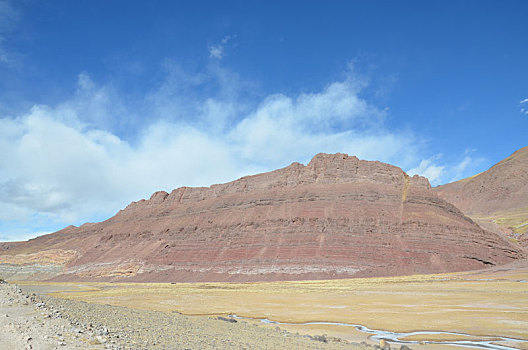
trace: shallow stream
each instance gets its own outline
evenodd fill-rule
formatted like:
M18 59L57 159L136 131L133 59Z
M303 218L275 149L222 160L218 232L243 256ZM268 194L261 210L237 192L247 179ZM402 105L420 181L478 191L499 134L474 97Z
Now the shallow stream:
M296 323L280 322L267 319L259 319L247 317L243 317L233 314L228 317L239 319L260 320L261 323L283 325L329 325L353 327L359 331L370 334L369 339L376 341L383 339L392 343L405 344L428 344L447 345L467 347L481 349L506 350L517 350L519 349L511 346L496 344L501 342L518 343L526 342L528 340L496 336L492 336L476 337L469 334L463 333L436 331L393 332L389 331L371 329L362 325L336 322L316 322ZM486 338L490 340L457 340L435 341L419 341L401 340L403 338L415 335L445 335L464 336L478 338Z

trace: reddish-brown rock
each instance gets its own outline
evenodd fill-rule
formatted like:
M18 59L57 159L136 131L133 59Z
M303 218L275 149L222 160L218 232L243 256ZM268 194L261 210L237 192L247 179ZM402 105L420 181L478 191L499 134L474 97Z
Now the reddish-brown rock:
M180 188L169 193L155 192L150 199L132 203L113 217L101 223L72 227L34 239L0 254L0 264L6 255L31 254L53 249L66 267L55 280L75 280L184 281L241 281L336 278L444 272L474 269L511 262L521 256L516 247L500 236L482 229L451 204L441 199L431 190L428 180L420 176L409 177L400 168L379 162L362 161L344 154L318 154L307 166L297 163L276 171L242 178L229 183L203 188Z
M436 187L435 192L441 197L457 206L466 215L478 222L481 226L499 233L507 234L511 237L518 239L521 244L528 248L528 238L526 234L528 230L528 147L524 147L484 172L463 180Z

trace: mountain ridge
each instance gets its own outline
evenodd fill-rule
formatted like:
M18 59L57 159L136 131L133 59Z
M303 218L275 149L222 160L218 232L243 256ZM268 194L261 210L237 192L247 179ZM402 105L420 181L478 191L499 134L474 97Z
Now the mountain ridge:
M21 279L149 281L253 281L297 279L341 278L460 271L507 263L523 257L517 247L498 235L483 230L453 205L438 197L425 177L411 177L398 167L380 162L360 160L356 157L339 154L317 154L306 166L296 162L284 168L208 187L181 187L170 192L156 191L149 199L131 203L108 220L65 229L18 244L0 253L0 274ZM39 259L47 263L38 266Z
M520 241L524 246L528 246L528 240L525 234L528 230L528 146L518 150L493 166L489 169L474 176L434 188L435 192L444 199L454 204L467 215L487 229L507 235Z

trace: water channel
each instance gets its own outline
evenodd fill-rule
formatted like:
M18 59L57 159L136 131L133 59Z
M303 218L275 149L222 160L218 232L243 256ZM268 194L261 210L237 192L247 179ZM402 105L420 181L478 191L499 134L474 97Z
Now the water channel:
M241 319L256 320L266 324L289 325L331 325L352 327L359 331L370 334L369 339L376 341L383 339L390 342L400 344L428 344L449 345L481 349L504 350L518 350L520 349L510 346L497 344L502 342L515 343L527 342L528 340L496 336L491 336L475 337L470 334L453 332L433 331L396 332L371 329L362 325L337 322L316 322L296 323L280 322L267 319L258 319L247 317L243 317L233 314L228 316L237 319ZM476 338L485 338L481 340L457 340L435 341L421 341L401 340L412 335L445 335L464 336Z

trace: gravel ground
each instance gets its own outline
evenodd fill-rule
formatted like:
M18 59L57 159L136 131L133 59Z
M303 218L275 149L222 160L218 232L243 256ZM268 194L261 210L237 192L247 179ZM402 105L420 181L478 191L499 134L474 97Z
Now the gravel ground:
M366 344L349 343L339 339L323 336L311 337L295 334L276 328L263 327L243 321L234 322L229 319L200 316L186 316L176 313L149 311L106 305L101 305L24 293L18 286L2 283L0 287L0 343L6 350L15 349L194 349L339 349L372 350L380 347L373 347Z
M96 336L74 325L44 305L34 296L23 293L17 286L4 283L0 279L0 350L34 349L39 350L64 349L105 349L104 345L98 341Z

